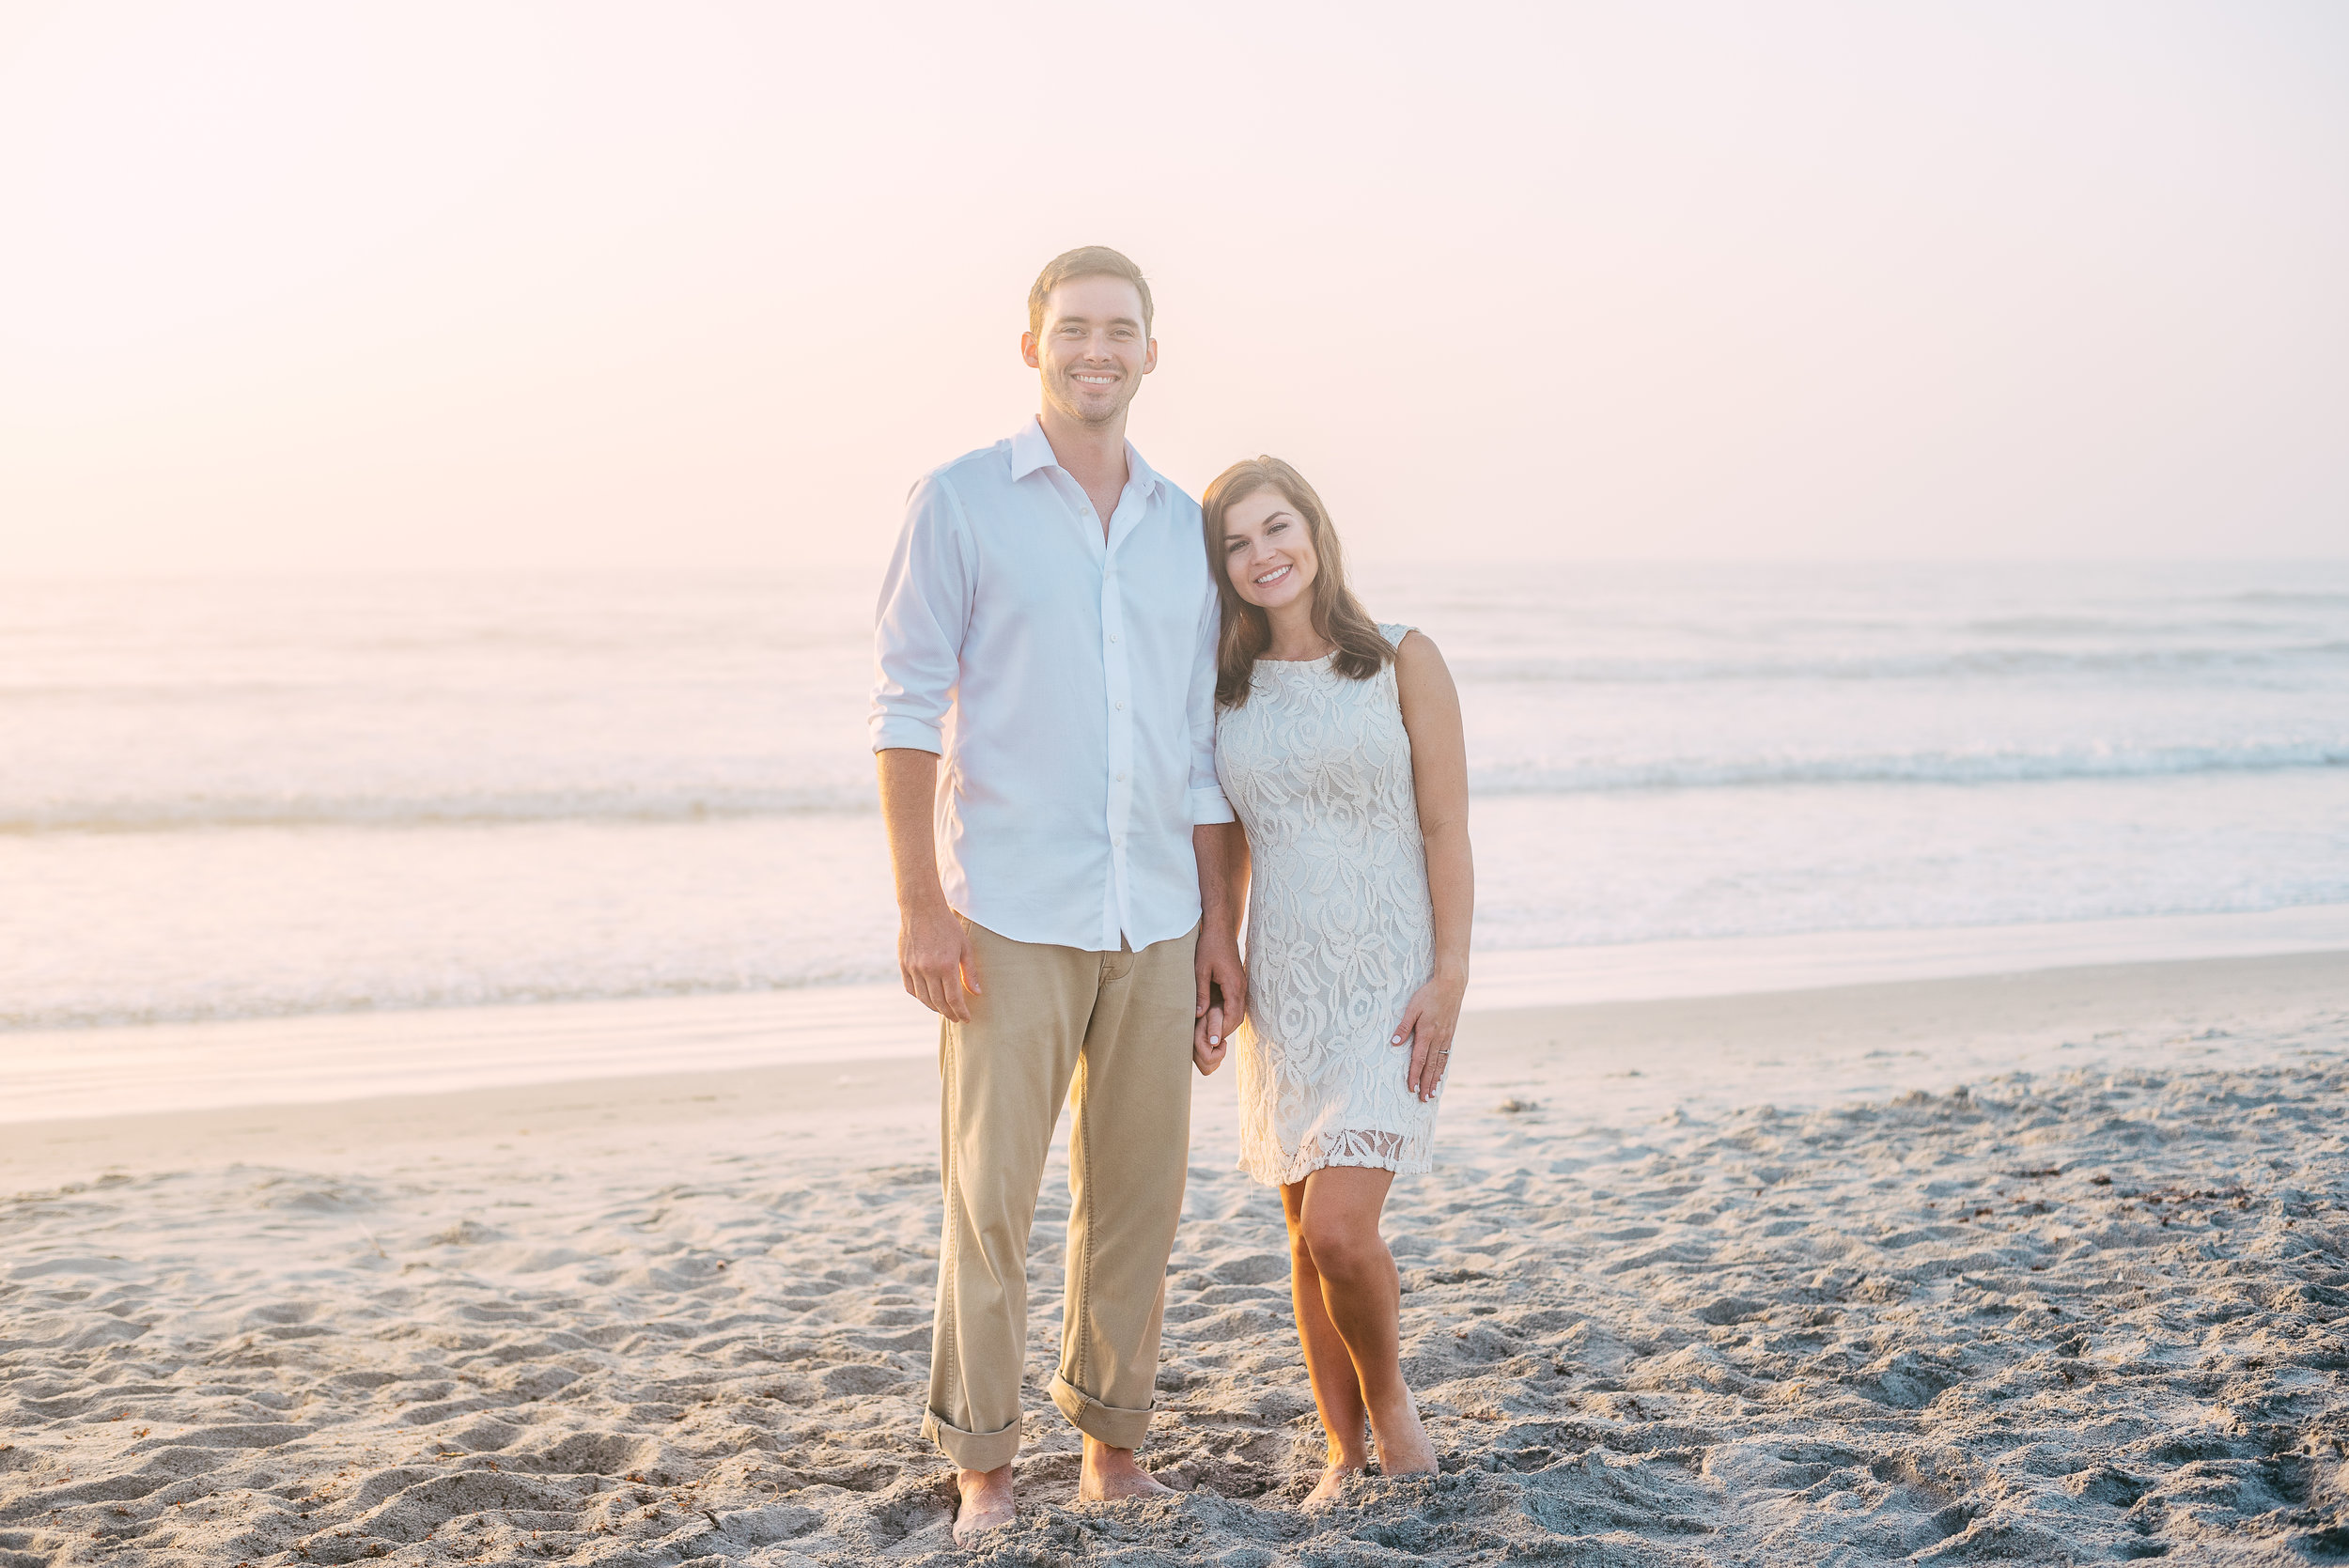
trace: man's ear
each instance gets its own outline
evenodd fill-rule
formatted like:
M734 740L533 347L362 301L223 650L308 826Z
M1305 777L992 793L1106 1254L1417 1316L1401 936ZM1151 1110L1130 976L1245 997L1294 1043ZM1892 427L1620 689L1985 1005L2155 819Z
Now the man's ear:
M1143 373L1146 375L1155 369L1159 350L1156 339L1152 337L1147 340L1145 359L1143 367Z
M1020 351L1023 362L1028 367L1040 369L1035 333L1023 331L1020 337ZM1155 341L1152 346L1152 357L1155 358Z

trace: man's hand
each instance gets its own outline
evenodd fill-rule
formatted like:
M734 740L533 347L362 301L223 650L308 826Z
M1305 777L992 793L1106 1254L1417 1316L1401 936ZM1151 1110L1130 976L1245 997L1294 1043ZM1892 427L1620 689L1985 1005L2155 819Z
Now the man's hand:
M960 920L943 905L901 917L899 946L901 974L906 991L932 1011L956 1022L969 1022L971 1015L965 993L983 994L974 948Z
M1245 971L1236 943L1227 937L1218 937L1202 930L1195 960L1196 997L1193 1061L1203 1074L1212 1074L1221 1063L1228 1048L1231 1029L1236 1029L1246 1016L1247 986Z
M931 822L937 786L938 756L922 750L893 748L878 753L879 784L901 915L899 955L904 989L927 1008L955 1022L969 1022L971 1015L966 996L982 994L974 949L963 924L947 902L939 877Z

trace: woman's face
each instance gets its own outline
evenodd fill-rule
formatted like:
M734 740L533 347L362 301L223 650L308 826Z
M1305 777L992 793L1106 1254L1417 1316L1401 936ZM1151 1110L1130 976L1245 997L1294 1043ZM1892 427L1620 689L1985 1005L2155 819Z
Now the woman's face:
M1230 505L1223 516L1224 569L1237 593L1246 601L1271 611L1304 599L1317 573L1317 561L1305 520L1280 489L1267 485Z

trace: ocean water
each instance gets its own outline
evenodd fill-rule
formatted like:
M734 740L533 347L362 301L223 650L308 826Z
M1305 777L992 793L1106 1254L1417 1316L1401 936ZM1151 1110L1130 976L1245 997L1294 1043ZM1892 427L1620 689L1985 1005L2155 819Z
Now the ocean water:
M787 575L55 581L0 582L0 1032L523 1002L779 991L888 979L895 928L863 724L873 573L824 570ZM2349 566L1408 566L1371 561L1359 585L1375 614L1425 629L1458 675L1469 730L1482 952L2212 914L2349 902Z

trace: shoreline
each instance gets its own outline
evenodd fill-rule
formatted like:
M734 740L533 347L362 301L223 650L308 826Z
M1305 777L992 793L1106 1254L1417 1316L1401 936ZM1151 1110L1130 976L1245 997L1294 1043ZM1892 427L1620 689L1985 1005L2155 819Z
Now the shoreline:
M0 1126L180 1110L327 1103L412 1094L449 1094L641 1077L646 1062L663 1063L663 1073L721 1073L929 1056L936 1045L935 1018L886 981L767 991L0 1032ZM1914 930L1868 930L1477 953L1467 1009L1470 1016L1529 1008L1760 995L2089 967L2349 951L2349 905L2319 905L2259 912Z
M1789 1110L1949 1087L2016 1072L2103 1070L2128 1065L2148 1019L2166 1032L2165 1057L2248 1065L2224 1034L2204 1042L2183 1037L2246 1010L2349 1009L2349 952L2326 952L2096 966L1747 993L1465 1011L1446 1108L1538 1091L1555 1114L1587 1126L1622 1126L1680 1111L1706 1113L1766 1103ZM929 1036L918 1046L794 1063L471 1086L319 1101L260 1102L0 1123L0 1192L68 1172L91 1176L131 1166L382 1159L435 1145L594 1149L615 1137L656 1140L733 1121L790 1133L803 1144L799 1157L848 1160L865 1148L876 1164L935 1157L935 1029L916 1008L914 1025ZM1212 1079L1193 1079L1195 1141L1211 1144L1230 1130L1230 1066Z

